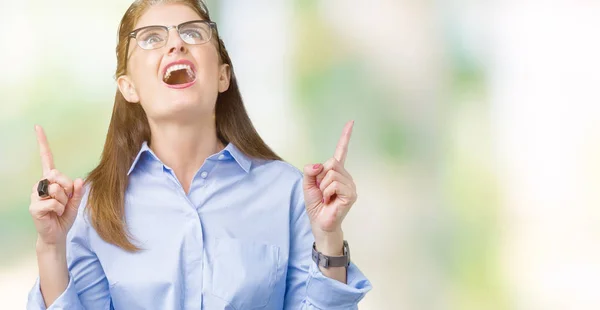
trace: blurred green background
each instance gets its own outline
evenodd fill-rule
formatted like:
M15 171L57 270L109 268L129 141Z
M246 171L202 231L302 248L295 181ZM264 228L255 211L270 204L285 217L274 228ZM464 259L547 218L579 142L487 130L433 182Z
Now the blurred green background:
M600 117L597 91L600 44L593 30L599 28L600 3L540 5L533 1L514 3L498 1L320 0L215 0L207 2L232 58L247 109L262 137L285 159L298 167L331 158L345 120L356 120L347 163L358 187L359 199L343 225L355 261L375 286L361 304L360 309L599 309L600 299L592 288L600 277L600 251L595 249L600 238L598 202ZM114 81L116 30L129 1L0 1L0 149L0 298L7 309L22 309L37 272L34 249L35 233L28 211L30 190L42 173L33 127L37 123L45 127L58 169L73 178L84 176L97 164L107 131L116 85Z

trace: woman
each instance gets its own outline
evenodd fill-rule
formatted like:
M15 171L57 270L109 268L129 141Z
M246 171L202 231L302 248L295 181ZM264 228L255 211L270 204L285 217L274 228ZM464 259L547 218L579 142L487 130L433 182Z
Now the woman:
M40 276L29 295L28 309L253 309L355 309L371 284L349 260L348 244L343 239L341 223L356 198L354 182L343 166L353 122L346 125L334 157L323 164L306 165L303 174L284 162L263 142L252 125L244 109L230 59L204 4L193 1L144 1L133 2L121 21L117 51L117 90L113 112L101 160L85 181L69 179L54 168L52 156L43 130L36 126L45 178L34 186L30 209L38 234L36 249Z

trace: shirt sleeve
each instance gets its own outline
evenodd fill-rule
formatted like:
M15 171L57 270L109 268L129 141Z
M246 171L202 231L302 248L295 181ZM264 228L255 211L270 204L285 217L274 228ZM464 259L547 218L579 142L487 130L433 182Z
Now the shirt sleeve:
M83 211L87 201L87 193L82 200L76 220L67 235L67 261L69 273L69 281L66 289L47 309L40 288L39 276L28 295L27 310L45 309L54 310L62 309L69 310L92 309L111 309L108 282L97 257L90 248L88 241L89 226L86 219Z
M302 177L295 184L291 201L290 234L290 253L287 273L284 309L358 309L358 303L371 288L371 284L353 262L347 269L347 284L329 278L322 274L319 268L312 259L312 247L314 240L305 206L302 185Z

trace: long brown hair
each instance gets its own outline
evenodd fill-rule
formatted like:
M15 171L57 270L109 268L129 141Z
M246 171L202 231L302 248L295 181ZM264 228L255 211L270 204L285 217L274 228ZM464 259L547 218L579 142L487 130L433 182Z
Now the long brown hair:
M102 239L127 251L134 252L141 249L132 243L133 238L128 231L125 221L124 203L128 179L127 173L144 141L150 141L151 133L146 114L140 104L128 103L117 88L110 124L99 165L88 176L86 180L90 185L87 209L92 225ZM245 109L233 70L231 60L215 28L212 44L216 44L221 62L229 65L231 75L229 89L218 95L215 111L216 130L218 138L223 144L232 143L247 156L260 159L281 160L266 144L257 133ZM116 49L117 61L116 77L126 74L127 55L125 55L130 33L143 13L151 6L160 3L179 3L189 6L205 20L210 21L209 11L203 1L187 0L162 1L150 0L138 0L131 5L122 18L118 32L118 44Z

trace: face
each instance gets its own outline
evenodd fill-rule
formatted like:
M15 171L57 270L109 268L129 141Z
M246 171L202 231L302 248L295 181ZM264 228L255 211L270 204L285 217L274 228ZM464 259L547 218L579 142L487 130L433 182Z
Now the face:
M198 45L185 43L175 28L171 28L169 32L166 44L162 47L150 50L142 49L133 38L129 43L129 58L127 64L127 74L117 79L119 88L125 99L133 104L141 104L149 119L157 121L164 119L174 119L191 116L196 119L213 115L218 93L223 92L229 87L229 68L227 64L221 64L219 58L214 35L210 42ZM151 7L141 16L134 29L155 25L171 26L194 20L203 19L188 6L181 4L159 4Z

